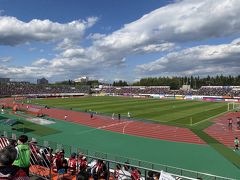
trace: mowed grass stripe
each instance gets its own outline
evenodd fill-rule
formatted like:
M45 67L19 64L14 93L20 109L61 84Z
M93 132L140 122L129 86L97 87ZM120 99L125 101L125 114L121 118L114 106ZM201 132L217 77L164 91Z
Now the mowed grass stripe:
M204 102L200 102L194 101L192 103L177 105L179 106L174 105L166 106L168 107L164 108L159 107L159 109L154 108L154 111L150 111L147 113L143 114L143 113L138 115L140 116L144 116L146 118L162 117L165 115L167 115L167 117L173 116L174 113L186 111L188 109L192 109L200 107L198 106L205 107L203 106L208 106L210 105ZM168 120L168 121L172 120L172 118Z
M50 99L46 101L42 100L36 102L39 104L45 105L46 104L50 106L59 107L67 107L78 108L87 106L90 108L97 106L102 106L110 104L114 104L119 103L117 104L126 103L132 103L139 102L139 100L137 99L122 98L120 99L106 98L106 100L102 99L103 98L99 99L98 97L92 97L87 100L85 99L87 98L74 98L64 99L60 99L60 102L56 101L56 99ZM88 106L89 105L91 106Z
M160 107L169 106L171 103L172 105L172 102L156 100L155 101L151 101L142 103L139 103L139 101L137 101L133 103L127 103L129 102L121 103L116 103L109 105L108 104L104 106L99 107L95 107L97 110L107 112L110 110L112 111L110 112L117 111L119 113L125 113L129 111L135 114L136 112L133 110L139 110L141 111L143 109L151 109L155 107L162 106ZM193 103L191 102L177 102L177 101L173 103L177 104L188 103Z
M191 108L184 106L183 108L183 106L179 108L171 109L167 112L168 111L161 111L161 120L166 121L173 121L181 118L185 118L185 117L193 115L199 112L199 113L203 113L210 110L213 110L220 106L221 108L222 106L222 104L206 103L202 103L204 104L196 104L192 106L191 107ZM169 113L171 113L171 119L169 119ZM155 118L154 116L151 117Z
M117 107L124 106L129 105L127 106L138 104L140 103L137 101L125 101L117 102L113 101L105 102L101 101L103 102L92 102L76 104L64 104L64 107L70 108L71 107L76 110L90 109L94 111L101 111L107 109L111 109L113 107Z
M95 103L99 102L103 102L103 101L103 99L99 98L96 99L95 97L89 97L85 98L63 98L47 99L42 99L34 100L31 102L40 104L45 105L46 105L46 104L50 106L58 107L62 107L67 104L75 104L87 102ZM105 99L104 102L108 101L108 99ZM109 101L112 101L110 98Z
M213 109L209 109L209 110L196 113L186 116L185 117L174 120L173 122L177 123L186 124L190 124L190 119L192 119L192 123L194 124L204 120L215 116L222 113L222 112L226 111L227 106L219 106L221 107L217 107Z
M102 104L110 102L120 103L123 102L152 102L157 101L157 102L161 101L164 102L164 100L156 99L141 99L122 97L90 97L86 98L76 98L52 99L46 99L48 100L42 99L34 100L31 102L45 105L45 104L57 106L59 105L63 106L66 104L79 104L77 103L84 104ZM175 101L177 100L173 100L171 101Z
M156 104L150 103L142 105L137 105L133 107L131 106L132 107L127 106L127 105L120 108L118 107L114 109L115 108L111 108L111 111L113 111L124 114L128 114L126 113L130 111L134 118L146 118L146 116L144 115L150 114L150 117L152 117L153 113L157 113L159 112L159 108L156 107L161 107L161 109L169 109L169 106L173 103L171 102L166 101L166 103L158 104L160 103Z
M152 106L155 106L154 104L162 106L164 104L168 104L173 102L176 103L193 103L188 101L184 101L180 102L178 99L177 101L171 100L170 102L162 100L156 99L145 99L125 98L120 98L118 97L112 98L107 97L108 101L104 101L103 102L102 97L100 103L97 96L93 98L95 99L91 98L87 101L83 102L81 101L87 98L78 98L77 97L78 101L71 102L71 99L66 99L65 101L61 99L60 98L61 103L56 102L56 99L50 99L46 101L41 101L41 100L37 103L42 104L46 104L50 106L59 107L63 107L77 109L77 110L90 109L96 111L109 112L108 109L114 110L115 111L120 108L118 107L125 106L127 107L127 109L118 112L120 112L121 113L130 108L128 107L136 107L136 105L139 105L146 106L146 104L152 104ZM90 106L87 105L91 104L90 105ZM95 101L90 101L93 100Z
M161 100L157 99L159 100L152 100L151 102L143 103L145 104L139 103L134 103L134 107L133 104L127 104L125 103L120 105L118 104L108 106L100 107L95 107L94 110L108 114L116 113L120 113L124 116L127 116L127 112L131 112L131 113L134 117L139 116L137 115L141 113L145 114L150 112L150 110L156 111L153 109L159 106L163 107L166 106L170 106L172 103L173 102L176 104L189 104L194 102L190 101L178 101L180 100L174 101L167 101ZM140 118L142 118L141 116Z

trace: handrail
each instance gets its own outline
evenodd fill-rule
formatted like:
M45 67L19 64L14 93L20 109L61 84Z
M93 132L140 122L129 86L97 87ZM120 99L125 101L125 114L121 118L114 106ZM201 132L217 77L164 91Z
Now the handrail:
M86 157L94 159L99 159L103 160L112 164L117 164L126 165L126 164L126 162L130 163L128 164L127 165L136 167L137 168L141 169L146 172L147 171L152 171L161 172L159 171L163 170L166 172L171 173L173 176L178 177L185 179L192 180L195 178L203 178L207 180L218 180L216 179L223 180L234 180L236 179L215 175L211 174L202 172L199 172L182 168L167 165L163 164L157 164L150 162L132 158L117 156L115 156L111 154L99 152L94 151L90 154L91 151L83 149L81 149L81 151ZM47 147L50 143L56 145L55 147L50 146L51 148L56 149L60 147L64 147L64 149L69 151L70 152L66 151L66 152L68 156L73 152L75 152L72 150L76 150L80 153L80 149L77 147L65 145L60 143L44 141L41 145L39 140L38 146ZM10 131L1 131L0 129L0 134L4 135L3 136L3 137L16 139L17 135L14 133ZM114 157L115 159L114 161L110 156ZM121 162L121 158L126 160ZM150 167L147 167L146 164L150 165Z

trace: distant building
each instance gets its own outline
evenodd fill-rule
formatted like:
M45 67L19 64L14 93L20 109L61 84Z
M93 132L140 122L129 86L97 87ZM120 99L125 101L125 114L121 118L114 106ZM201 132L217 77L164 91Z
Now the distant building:
M48 84L48 80L44 78L40 78L42 79L37 79L37 84Z
M191 86L189 85L182 85L182 88L180 89L185 90L191 90Z
M88 82L88 77L84 76L74 79L74 82L79 82L83 83L84 82Z
M10 82L10 78L0 78L0 84L10 83L8 82Z

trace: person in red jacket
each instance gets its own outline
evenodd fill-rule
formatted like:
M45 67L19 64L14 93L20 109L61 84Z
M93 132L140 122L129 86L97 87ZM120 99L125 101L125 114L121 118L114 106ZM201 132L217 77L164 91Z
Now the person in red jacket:
M82 155L84 154L80 153L79 153L77 162L80 172L83 170L86 170L88 166L88 162L86 157Z
M59 168L60 170L62 166L61 156L62 157L60 152L61 151L57 149L55 152L55 156L53 158L53 165L52 166L53 172L58 172Z
M77 165L76 153L72 153L71 156L68 161L68 167L69 173L70 171L72 175L76 173Z
M141 175L139 170L137 168L133 167L132 166L131 179L134 180L140 180Z

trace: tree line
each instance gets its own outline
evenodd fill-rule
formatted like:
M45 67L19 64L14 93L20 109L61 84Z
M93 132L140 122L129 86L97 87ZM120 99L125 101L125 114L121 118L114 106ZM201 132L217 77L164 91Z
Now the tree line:
M234 76L228 75L230 76L216 75L218 76L213 76L201 77L197 76L197 77L192 76L190 77L184 76L186 77L151 77L139 79L141 80L133 83L134 84L129 84L125 81L119 80L121 81L115 82L113 84L113 86L125 86L129 85L138 86L170 86L171 89L178 89L182 87L184 85L189 85L194 89L198 89L202 86L240 86L240 75L236 76Z
M121 80L112 82L112 86L130 86L128 85L135 86L170 86L171 89L176 90L180 88L184 85L189 85L194 89L198 89L202 86L240 86L240 75L236 76L232 76L230 75L228 76L219 75L215 76L209 76L205 77L193 76L187 77L189 76L179 77L151 77L143 78L138 81L133 83L129 83L126 81ZM76 86L80 85L87 85L91 87L95 87L102 83L97 80L92 80L85 82L75 82L71 80L67 80L69 81L64 81L56 83L54 84L61 85L72 85Z

